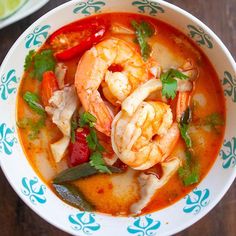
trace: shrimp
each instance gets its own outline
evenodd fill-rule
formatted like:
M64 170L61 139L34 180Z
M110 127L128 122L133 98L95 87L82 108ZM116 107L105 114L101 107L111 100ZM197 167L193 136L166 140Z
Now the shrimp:
M122 110L117 114L112 123L112 145L113 149L120 160L134 169L141 170L147 169L158 163L164 162L169 156L176 144L180 136L178 125L173 119L173 115L170 106L165 103L157 101L144 101L152 91L159 90L162 86L160 80L152 79L142 85L129 96L122 104ZM180 102L184 104L184 101Z
M178 89L179 91L177 103L177 121L179 122L182 115L189 105L192 91L193 91L193 81L194 81L198 78L199 74L199 72L193 61L191 59L187 59L183 66L179 68L180 71L189 77L189 80L185 80L185 81L178 80Z
M159 69L153 69L154 66L158 67L158 64L151 61L147 63L143 61L141 56L137 51L133 45L117 38L110 38L101 42L86 52L81 59L78 65L75 77L75 85L78 95L85 110L90 112L97 118L96 129L110 137L111 124L113 117L103 100L98 90L101 84L103 88L103 94L106 99L113 104L120 104L132 92L141 84L149 79L150 74L158 73ZM108 69L114 65L119 68L119 71L112 72Z

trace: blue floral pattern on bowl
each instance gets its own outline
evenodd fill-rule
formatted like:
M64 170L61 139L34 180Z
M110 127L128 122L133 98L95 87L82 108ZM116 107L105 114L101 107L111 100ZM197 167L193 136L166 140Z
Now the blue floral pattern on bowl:
M195 215L199 213L203 207L205 207L209 204L210 200L209 199L210 193L209 189L207 189L201 190L196 188L185 198L186 200L186 205L183 209L184 212L187 213L192 213Z
M99 1L89 0L86 2L81 2L77 4L76 3L76 7L73 12L76 14L78 13L82 13L84 15L91 15L92 13L96 13L100 11L103 6L105 6L105 2L103 1Z
M135 236L153 236L157 234L157 231L160 226L161 226L161 222L153 219L150 214L149 215L143 216L137 218L133 218L135 219L133 223L133 225L129 226L128 225L127 232Z
M12 153L12 149L15 143L17 143L17 140L14 135L15 131L14 128L9 128L5 123L1 123L3 124L0 124L0 152L4 152L7 155L11 155Z
M152 16L156 16L158 12L159 13L164 13L164 10L159 3L153 1L145 0L140 0L132 2L132 5L138 7L140 13L147 13Z
M236 137L234 137L230 140L224 140L223 148L220 152L221 157L223 161L223 163L222 165L224 169L226 169L230 167L235 167L236 165Z
M227 96L232 97L232 101L235 102L236 102L236 76L233 76L227 71L224 72L224 77L222 83L224 87L224 92L225 96Z
M32 33L28 34L26 38L25 37L26 44L25 42L25 47L28 49L34 46L40 46L44 43L47 38L49 34L49 32L48 32L51 27L50 25L46 25L42 26L38 26L34 29Z
M26 178L28 177L23 177L22 180L22 193L29 198L30 202L35 205L38 204L36 203L42 204L46 203L47 199L46 201L45 193L46 189L45 185L39 183L39 181L37 177L34 177L30 179Z
M71 224L72 224L72 228L76 231L81 231L86 234L89 235L90 235L95 231L99 230L101 228L100 224L96 222L95 218L95 214L86 212L82 212L75 215L76 216L70 214L68 218Z
M211 37L206 33L205 32L201 27L192 25L189 25L187 26L189 30L189 35L197 44L208 47L210 49L214 48L213 47L213 41Z
M10 69L7 74L2 75L1 79L0 90L1 99L3 100L7 100L10 94L16 93L16 86L19 81L19 78L16 77L16 71L14 69Z

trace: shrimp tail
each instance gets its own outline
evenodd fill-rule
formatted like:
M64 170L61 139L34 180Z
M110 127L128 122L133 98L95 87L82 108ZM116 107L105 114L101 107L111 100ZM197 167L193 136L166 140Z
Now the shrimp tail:
M179 92L178 96L176 112L176 118L178 122L180 121L181 117L188 107L190 102L191 94L191 92L187 91L189 92Z

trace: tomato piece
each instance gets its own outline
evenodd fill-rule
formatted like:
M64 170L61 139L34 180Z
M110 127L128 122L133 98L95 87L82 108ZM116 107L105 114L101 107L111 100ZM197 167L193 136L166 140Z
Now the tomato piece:
M87 143L86 138L89 134L90 133L88 128L80 128L76 131L75 136L75 141L74 143L70 143L69 150L69 156L68 163L70 167L76 166L78 165L89 161L90 153L90 151Z
M54 91L59 90L57 79L54 73L55 72L49 71L43 73L43 79L41 83L41 96L42 102L44 106L48 106L49 104L49 100L52 96Z
M92 46L100 41L104 35L106 31L108 26L103 22L93 22L81 24L77 22L75 22L59 29L55 33L50 36L49 41L51 45L55 52L55 57L59 60L69 60L75 57L80 55L84 52L92 47Z

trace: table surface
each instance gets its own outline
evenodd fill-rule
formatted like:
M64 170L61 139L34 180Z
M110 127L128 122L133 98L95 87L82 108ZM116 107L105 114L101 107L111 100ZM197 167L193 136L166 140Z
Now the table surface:
M0 168L0 236L15 236L22 235L26 236L35 235L51 235L62 236L69 235L52 226L42 219L26 206L9 185ZM205 1L201 0L190 0L186 1L176 0L169 0L168 2L172 3L186 10L196 16L212 29L222 40L232 54L235 59L236 57L236 0L209 0ZM189 235L193 236L198 235L219 235L232 236L236 235L236 180L227 193L217 206L208 214L198 222L189 228L178 234L178 236L182 236ZM63 0L52 0L41 9L32 15L4 29L0 30L0 65L3 60L7 52L20 34L34 22L38 18L53 8L67 1Z

